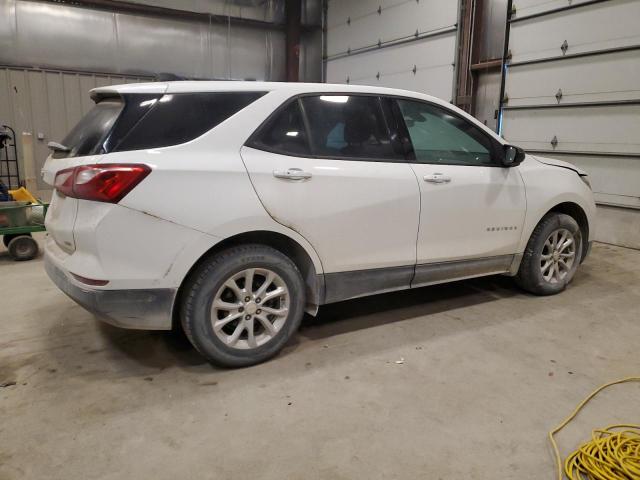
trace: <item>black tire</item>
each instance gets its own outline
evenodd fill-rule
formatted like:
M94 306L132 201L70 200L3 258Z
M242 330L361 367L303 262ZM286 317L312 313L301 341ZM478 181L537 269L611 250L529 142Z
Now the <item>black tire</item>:
M582 258L583 241L581 231L575 219L568 215L559 213L548 213L539 223L534 230L527 244L519 270L515 278L518 285L525 290L536 295L551 295L563 291L573 278ZM565 229L572 234L575 244L574 257L570 268L563 270L564 277L554 281L546 279L542 272L543 261L542 256L545 249L545 243L554 232Z
M10 234L8 235L4 235L3 238L3 242L4 246L8 248L8 246L11 240L21 235L19 234ZM23 235L31 237L31 234L29 233L25 234L21 234Z
M33 259L38 255L39 249L37 242L29 235L18 235L10 240L7 247L10 256L17 261L24 261Z
M272 248L264 245L251 244L231 248L216 254L204 260L188 278L182 292L181 321L184 332L196 349L211 362L219 366L236 368L253 365L264 361L276 355L297 330L304 314L305 290L302 277L297 267L287 256ZM288 289L288 312L279 330L265 343L252 348L241 349L231 347L214 333L211 310L214 298L229 278L249 268L265 269L277 274ZM230 323L232 329L238 323ZM248 330L242 334L249 335Z

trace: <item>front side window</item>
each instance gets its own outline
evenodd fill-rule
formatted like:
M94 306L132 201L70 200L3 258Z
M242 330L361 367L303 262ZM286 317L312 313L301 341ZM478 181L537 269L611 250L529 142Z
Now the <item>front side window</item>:
M423 102L407 100L398 100L398 104L406 125L411 142L416 163L483 166L492 166L496 165L491 156L492 146L491 140L472 124L445 109Z
M312 153L317 156L333 158L360 158L370 160L404 160L403 156L394 149L380 104L380 98L373 96L335 95L319 95L315 96L306 96L301 99L310 130Z
M123 100L119 98L106 98L95 105L74 127L61 142L61 143L70 150L66 151L59 150L54 152L54 158L73 157L90 155L101 153L102 148L102 144L119 116L123 108Z

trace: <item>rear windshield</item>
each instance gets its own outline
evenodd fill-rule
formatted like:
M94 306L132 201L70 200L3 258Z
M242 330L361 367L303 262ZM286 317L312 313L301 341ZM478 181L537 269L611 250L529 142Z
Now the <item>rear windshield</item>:
M265 92L231 92L213 93L186 93L161 95L139 94L126 94L122 97L105 99L96 104L91 111L87 113L61 143L70 149L69 151L55 151L54 158L71 157L95 154L163 147L185 143L196 138L215 127L265 94Z
M53 157L58 158L92 155L101 152L102 144L110 131L123 108L124 102L119 98L110 98L101 101L94 106L76 125L62 141L62 144L70 149L69 151L56 151Z

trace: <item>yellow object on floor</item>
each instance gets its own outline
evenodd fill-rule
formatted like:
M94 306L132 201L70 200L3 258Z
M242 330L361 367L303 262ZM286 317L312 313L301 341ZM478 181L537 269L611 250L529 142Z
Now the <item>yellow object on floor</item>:
M37 199L24 187L20 187L19 189L9 190L9 192L15 201L27 201L31 203L38 203Z
M564 472L570 480L640 480L640 425L628 425L622 424L594 430L591 441L586 442L566 458L564 464ZM582 401L569 417L548 434L554 451L557 465L558 480L563 480L563 471L561 457L554 436L568 424L590 400L607 387L618 384L630 382L640 382L640 377L630 377L605 384L598 388Z

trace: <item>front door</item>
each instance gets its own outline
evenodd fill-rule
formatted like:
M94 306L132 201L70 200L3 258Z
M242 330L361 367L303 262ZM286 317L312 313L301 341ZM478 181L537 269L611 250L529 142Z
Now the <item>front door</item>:
M265 208L275 220L299 233L313 245L322 261L327 285L327 302L365 294L409 287L416 259L416 239L420 207L419 190L415 175L403 154L391 140L380 100L377 96L327 95L307 95L288 102L248 141L241 153L253 184Z
M507 168L500 166L496 153L499 143L478 127L457 113L443 107L426 102L397 99L398 114L404 119L410 142L410 162L419 182L421 194L421 210L417 249L417 265L470 260L469 268L465 269L465 263L454 271L456 277L506 270L519 242L526 211L525 188L517 167ZM420 267L416 272L416 283L428 283L419 281Z

